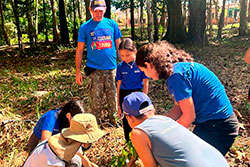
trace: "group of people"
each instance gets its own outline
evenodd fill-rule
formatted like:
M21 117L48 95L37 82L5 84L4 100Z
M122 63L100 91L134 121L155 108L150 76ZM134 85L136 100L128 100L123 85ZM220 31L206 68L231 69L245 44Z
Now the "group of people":
M83 153L91 147L91 143L95 142L106 133L97 127L104 113L104 107L108 107L108 113L111 123L116 123L112 114L117 113L118 118L122 119L125 139L128 143L130 139L141 160L142 165L152 167L163 166L192 167L200 166L207 167L223 167L228 165L224 157L232 145L238 133L238 122L224 88L216 75L203 65L193 61L192 56L182 50L178 50L172 45L165 41L148 44L143 46L137 50L133 41L128 38L119 39L123 36L115 21L103 17L106 10L105 0L91 0L89 9L93 18L80 26L75 60L76 66L76 81L80 86L83 82L83 76L81 72L81 63L85 45L87 49L86 64L84 68L85 75L89 81L89 95L91 100L90 113L86 113L81 102L77 100L72 100L61 109L51 110L44 114L37 123L30 138L28 146L29 156L23 166L36 166L43 163L47 166L69 166L75 164L86 166L96 166ZM155 80L164 79L170 95L173 96L174 104L171 110L165 115L158 115L148 95L149 77ZM191 124L195 125L193 133L187 129ZM103 104L103 97L106 97L106 105ZM117 56L121 61L117 66Z

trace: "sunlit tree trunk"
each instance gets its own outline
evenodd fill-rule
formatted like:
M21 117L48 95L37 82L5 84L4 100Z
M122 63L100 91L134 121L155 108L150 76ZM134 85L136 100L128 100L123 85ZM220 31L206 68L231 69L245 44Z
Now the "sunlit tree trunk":
M45 36L46 38L45 43L46 43L50 42L48 40L48 34L47 25L46 12L45 0L43 0L43 9L44 21L44 25L45 23L44 27L45 31Z
M211 37L212 33L212 0L209 0L208 14L207 18L208 24L207 24L209 27L209 34Z
M68 30L66 17L65 10L64 0L59 0L59 10L60 26L60 35L61 43L63 44L67 44L65 45L69 44L69 32Z
M140 0L140 29L141 39L143 39L144 28L143 17L143 8L144 4L143 6L143 0Z
M218 26L219 22L218 20L219 16L219 9L218 2L219 4L218 0L213 0L215 7L215 18Z
M130 16L131 20L130 18L131 32L131 39L134 40L135 40L135 32L134 17L134 0L130 0Z
M27 7L26 14L28 22L28 32L30 47L31 49L35 49L35 42L34 37L35 35L34 30L33 21L31 13L32 9L32 4L31 0L26 0L26 9Z
M203 45L203 46L207 44L207 39L205 31L206 25L206 20L205 22L206 16L205 17L206 5L206 0L190 0L189 8L190 12L188 31L188 39L190 43L198 45Z
M52 11L53 25L53 42L57 45L59 45L60 42L58 30L57 21L56 13L54 4L54 0L50 0L51 4Z
M86 14L86 20L87 22L90 18L91 20L91 14L89 10L90 4L90 0L85 0L85 4Z
M240 36L245 35L247 35L248 31L247 22L246 12L247 4L247 0L240 0L240 21L239 34Z
M152 10L153 16L154 30L154 41L157 41L159 36L159 28L157 27L159 27L158 23L157 14L157 0L153 0L152 3Z
M126 9L125 13L126 11L126 19L125 24L125 28L128 29L128 9Z
M18 1L16 0L10 0L12 7L15 19L15 24L17 28L18 36L18 40L19 52L22 53L23 53L23 49L22 38L22 33L20 27L19 17L18 6Z
M182 13L181 0L168 0L167 6L168 12L168 23L166 35L162 38L172 43L184 43L186 40L186 30L184 24Z
M225 4L226 0L223 0L222 12L221 12L218 26L218 31L217 38L220 39L221 39L222 31L223 25L224 27L224 23L225 9Z
M2 0L0 0L0 8L1 22L1 26L2 32L6 42L6 44L10 45L10 40L9 42L8 36L5 30L5 25L4 16L4 12L2 6Z
M151 44L153 41L153 27L152 29L153 24L151 10L151 1L150 0L146 0L147 2L146 1L147 5L147 11L148 25L148 29L147 27L148 33L148 39Z

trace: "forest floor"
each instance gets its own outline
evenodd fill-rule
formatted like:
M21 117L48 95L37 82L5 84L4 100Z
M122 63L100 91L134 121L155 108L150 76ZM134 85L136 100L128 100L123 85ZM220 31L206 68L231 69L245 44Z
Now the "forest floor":
M75 48L55 48L49 45L41 45L33 56L29 55L29 50L26 48L24 56L20 56L14 47L0 47L0 151L0 166L21 166L27 155L25 151L28 138L38 118L45 112L51 109L62 106L68 101L73 98L79 99L83 100L86 110L89 108L89 99L86 92L88 83L85 79L83 86L78 86L75 82L75 69L74 60ZM237 37L223 39L221 42L211 40L209 45L203 48L199 47L180 45L176 47L182 48L193 55L195 61L203 64L216 74L224 85L240 124L240 133L235 142L226 156L226 158L231 167L250 167L250 107L250 103L247 99L247 95L250 84L250 65L245 64L243 60L244 54L250 43L250 37L241 38ZM111 166L109 162L113 161L114 166L118 166L119 161L125 161L126 157L129 152L124 141L122 126L114 127L105 122L101 125L110 133L96 142L87 154L90 160L101 166ZM149 95L158 112L163 113L169 111L173 103L168 94L164 81L156 81L150 80Z

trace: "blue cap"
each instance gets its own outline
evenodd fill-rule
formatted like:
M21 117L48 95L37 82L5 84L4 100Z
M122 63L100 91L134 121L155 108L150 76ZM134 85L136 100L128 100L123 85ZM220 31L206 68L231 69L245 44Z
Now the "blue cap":
M122 104L123 111L125 115L138 116L146 113L153 110L154 108L151 101L147 95L141 92L133 92L125 97ZM145 103L143 102L147 102L147 105L143 108L141 108L142 103Z

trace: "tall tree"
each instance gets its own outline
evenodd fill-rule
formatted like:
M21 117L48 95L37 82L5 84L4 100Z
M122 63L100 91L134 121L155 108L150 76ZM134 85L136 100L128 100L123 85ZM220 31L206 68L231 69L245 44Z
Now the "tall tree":
M143 39L144 27L143 15L143 11L144 1L142 0L140 0L140 29L141 39Z
M208 12L207 21L207 26L209 26L209 34L211 37L212 33L212 0L209 0Z
M1 22L1 26L2 32L6 42L6 44L10 45L10 40L9 42L8 36L5 30L5 25L4 16L4 12L2 6L2 0L0 0L0 8Z
M146 0L147 10L148 25L147 29L148 33L148 39L151 44L153 41L153 32L152 34L153 30L153 27L152 29L153 24L151 10L151 1L150 0Z
M250 0L249 0L248 7L248 22L250 22Z
M23 49L22 38L22 34L20 26L19 16L18 5L18 0L10 0L14 15L15 19L15 24L17 28L18 36L18 40L19 52L22 53L23 53Z
M80 0L77 0L77 3L78 15L80 22L81 25L82 23L82 16L81 9Z
M35 0L35 17L34 26L35 24L34 35L33 33L35 41L35 45L37 45L38 30L38 17L39 17L38 13L39 3L38 4L39 0Z
M52 11L53 25L53 42L57 45L59 45L60 42L58 30L57 21L56 13L55 9L54 0L50 0L51 4Z
M64 44L69 44L69 32L68 30L66 17L65 10L64 0L59 0L59 10L60 26L60 33L61 43Z
M104 17L109 18L111 18L111 7L110 0L105 0L107 8L105 13L104 16Z
M85 4L86 14L86 20L87 22L90 18L91 20L91 14L89 10L90 4L90 0L85 0Z
M131 31L131 39L134 40L135 40L135 32L134 17L134 0L130 0L130 17Z
M157 0L153 0L152 3L152 9L153 17L154 31L154 37L153 35L154 41L157 41L159 36L159 28L157 27L159 27L158 23L158 19L157 16L158 18L157 13L158 10L157 5Z
M220 39L221 39L222 31L222 29L224 25L224 20L225 10L225 6L226 0L223 0L222 11L220 15L220 17L219 21L218 28L217 38Z
M181 0L168 0L167 6L168 12L168 22L167 31L163 39L168 41L172 43L184 43L186 40L186 29L184 25L184 22L182 13ZM193 27L193 31L195 31L195 27ZM197 22L196 24L198 24Z
M50 42L48 40L48 35L47 24L46 13L46 9L45 0L43 0L43 8L44 22L45 36L46 37L45 42L46 43Z
M34 29L32 15L32 1L30 0L26 0L26 5L27 11L26 9L26 14L28 21L28 32L30 47L33 51L35 48L34 32Z
M240 36L245 35L249 34L248 33L247 19L246 14L247 4L247 0L240 0L240 21L239 34Z
M206 0L190 0L189 6L190 14L188 28L188 39L190 43L199 45L203 45L207 44L207 38L205 32L206 24L205 20L206 18L205 14L206 10Z
M73 23L74 21L73 25L74 23L73 32L73 40L76 46L77 44L77 38L76 23L76 12L75 1L74 0L72 1L73 5Z

